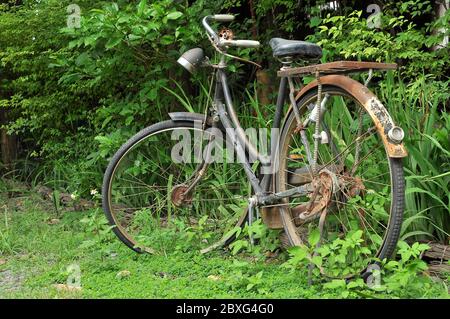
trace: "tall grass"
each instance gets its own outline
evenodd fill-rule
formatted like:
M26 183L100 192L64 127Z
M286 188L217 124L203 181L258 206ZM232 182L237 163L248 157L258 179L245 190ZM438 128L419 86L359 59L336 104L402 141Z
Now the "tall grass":
M410 155L404 160L404 167L406 178L406 201L405 220L403 226L403 239L409 239L437 240L448 243L450 230L450 153L449 148L450 118L445 106L450 96L447 83L435 81L426 76L421 76L415 81L409 84L404 83L401 78L395 78L393 74L389 72L378 93L396 122L405 130L405 145Z
M445 104L450 97L450 93L445 89L448 83L434 81L427 76L423 76L408 84L400 78L395 78L394 73L389 72L376 90L378 94L397 124L405 130L405 145L410 155L403 160L406 179L406 198L405 217L402 232L402 240L437 240L447 243L450 235L450 152L449 148L450 117L445 108ZM270 127L273 114L273 105L267 106L259 103L254 84L252 89L240 93L236 96L235 106L243 127ZM202 87L200 96L195 99L190 99L183 91L181 85L176 84L178 91L171 92L188 111L203 112L208 101L207 94L209 89Z

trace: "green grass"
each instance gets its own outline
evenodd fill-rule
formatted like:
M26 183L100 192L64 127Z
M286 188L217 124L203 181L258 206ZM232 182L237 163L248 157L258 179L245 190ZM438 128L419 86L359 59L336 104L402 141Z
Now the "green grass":
M51 204L42 200L33 192L18 189L14 192L0 187L0 298L331 298L341 296L332 290L323 289L321 282L308 287L306 269L291 272L280 265L287 259L284 253L276 258L262 260L248 254L233 256L228 250L221 250L206 256L192 252L186 253L176 251L162 255L138 255L127 248L114 237L110 236L98 239L95 235L86 231L86 227L82 222L82 218L91 218L95 211L75 212L71 211L56 213ZM62 289L72 273L66 269L71 265L78 265L80 270L81 290ZM445 297L441 283L427 288L426 297ZM92 246L82 248L85 242L95 240L99 240ZM391 296L375 292L371 297L384 298ZM247 288L250 282L256 283L253 287ZM129 274L122 277L125 271Z
M229 276L233 276L236 269L233 261L238 259L225 252L217 253L211 256L201 256L192 253L186 254L178 252L169 255L139 255L133 252L116 240L108 246L109 253L99 248L86 250L78 248L84 241L93 237L82 232L80 226L80 220L93 212L66 212L61 218L60 223L51 226L46 222L55 217L53 212L43 212L35 200L27 199L23 204L23 210L19 209L3 208L3 218L8 217L8 240L3 239L2 248L7 250L2 257L7 262L0 266L0 272L11 272L13 278L9 280L9 284L1 281L4 277L0 276L0 298L31 298L75 297L88 298L204 298L285 297L292 298L313 296L314 290L304 290L305 280L288 274L286 270L279 268L279 264L262 263L247 261L249 265L244 267L249 274L264 270L264 278L273 291L267 295L260 295L256 292L248 292L244 289L232 289L225 282ZM57 291L54 284L65 284L68 277L67 267L72 264L79 265L81 272L81 292ZM120 279L117 274L125 269L131 273L128 277ZM1 232L5 233L5 226L2 221Z

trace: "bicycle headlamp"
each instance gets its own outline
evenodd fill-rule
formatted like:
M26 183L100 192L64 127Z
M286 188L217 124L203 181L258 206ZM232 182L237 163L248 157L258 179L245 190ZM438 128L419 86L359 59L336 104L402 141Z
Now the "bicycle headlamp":
M178 63L191 73L194 73L197 67L201 65L205 58L203 50L200 48L195 48L189 50L182 54L182 55L177 61Z
M400 127L394 126L388 132L388 138L395 144L399 144L403 141L404 137L404 132Z

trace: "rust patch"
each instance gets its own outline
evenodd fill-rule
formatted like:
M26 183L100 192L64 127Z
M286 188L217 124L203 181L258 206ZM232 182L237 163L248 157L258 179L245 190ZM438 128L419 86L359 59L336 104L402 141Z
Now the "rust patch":
M393 123L392 119L388 113L385 108L378 99L374 97L370 99L369 104L370 109L372 113L373 113L380 123L382 127L385 134L387 134L389 130L393 127Z
M398 158L402 158L407 156L407 151L402 143L398 144L393 143L389 140L387 135L389 131L394 125L393 121L391 117L381 102L374 96L367 101L364 105L367 111L374 121L378 131L390 157Z
M320 74L328 74L349 73L364 72L370 69L379 70L394 70L397 68L397 64L393 63L364 62L359 61L337 61L333 62L325 63L314 65L310 65L306 66L283 69L277 72L277 75L280 77L297 75L298 76L302 76L310 74L315 74L315 72L320 72Z
M264 223L268 228L273 229L282 229L284 228L280 216L280 211L278 207L274 206L272 207L263 207L260 209L261 213L261 216Z

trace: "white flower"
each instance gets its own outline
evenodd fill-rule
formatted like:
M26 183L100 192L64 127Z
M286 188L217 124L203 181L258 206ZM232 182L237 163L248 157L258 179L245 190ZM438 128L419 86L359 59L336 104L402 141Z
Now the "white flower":
M91 195L95 195L99 193L98 192L96 189L92 189L90 192Z

